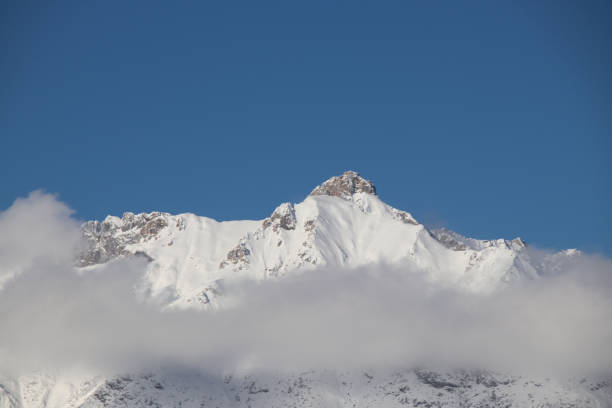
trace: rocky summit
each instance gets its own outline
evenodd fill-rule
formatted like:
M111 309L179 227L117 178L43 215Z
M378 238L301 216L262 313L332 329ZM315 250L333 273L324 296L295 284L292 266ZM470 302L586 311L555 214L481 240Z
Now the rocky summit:
M310 196L325 195L339 197L344 199L348 199L356 193L364 193L376 195L376 189L373 183L363 178L356 171L345 171L342 175L331 178L315 188L310 194Z

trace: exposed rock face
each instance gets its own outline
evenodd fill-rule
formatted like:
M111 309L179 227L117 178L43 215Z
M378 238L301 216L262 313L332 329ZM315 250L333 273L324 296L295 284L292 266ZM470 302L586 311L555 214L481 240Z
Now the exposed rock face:
M279 228L286 230L294 230L296 226L296 220L295 209L291 203L283 203L274 211L272 215L263 222L263 228L266 229L272 227L275 232L277 232Z
M279 234L283 231L291 231L296 230L297 222L294 205L290 203L284 203L277 207L270 217L265 219L259 229L253 233L253 237L261 238L269 231ZM231 265L238 265L238 269L242 269L246 267L249 262L249 256L251 253L246 243L248 237L244 237L238 245L229 251L225 259L220 263L219 268L222 269ZM283 242L281 238L276 243L279 248Z
M457 233L444 228L443 228L429 230L430 234L446 247L455 251L463 251L469 249L476 250L480 250L491 247L503 247L515 251L519 251L525 248L527 245L522 239L518 237L512 240L496 239L498 240L478 240L465 237Z
M77 262L81 266L85 266L102 263L118 257L132 254L126 248L126 246L148 240L154 239L163 228L167 227L169 214L158 212L135 214L127 211L121 218L109 216L103 222L95 221L86 222L82 227L83 235L87 244L85 250L81 253ZM145 255L149 258L145 253L139 255Z
M525 248L527 245L527 243L519 237L516 238L510 241L506 241L506 243L510 249L520 250L521 249Z
M322 195L336 196L345 199L350 199L353 194L362 192L369 194L376 195L376 189L372 182L363 178L356 171L347 171L340 176L333 177L316 187L310 194L311 196Z
M160 230L164 228L168 225L166 221L162 218L156 218L149 221L141 228L140 232L143 237L148 238L152 238L156 236Z
M308 232L314 231L315 227L315 220L313 219L308 219L304 224L304 230Z
M392 212L395 218L402 221L403 223L415 225L419 225L419 224L412 216L412 215L407 212L395 209L393 209Z
M466 244L460 241L460 239L452 232L443 228L441 229L431 231L432 235L441 243L448 248L457 251L463 251L468 248Z
M220 263L219 268L222 269L228 265L231 264L235 265L239 263L243 264L248 263L248 256L250 253L249 249L246 247L245 243L241 241L236 247L229 251L226 258Z

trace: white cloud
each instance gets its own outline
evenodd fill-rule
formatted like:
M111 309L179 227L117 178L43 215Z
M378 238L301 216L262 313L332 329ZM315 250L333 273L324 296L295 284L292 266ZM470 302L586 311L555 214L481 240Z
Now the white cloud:
M10 208L0 213L0 289L7 280L25 270L33 269L37 263L43 268L49 265L67 264L71 262L80 237L79 223L71 217L73 211L63 203L57 200L55 196L38 191L34 191L26 198L17 199Z

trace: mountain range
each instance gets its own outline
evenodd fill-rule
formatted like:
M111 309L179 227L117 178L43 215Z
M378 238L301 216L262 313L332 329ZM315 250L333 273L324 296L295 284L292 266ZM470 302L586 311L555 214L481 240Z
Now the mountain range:
M76 259L77 268L83 271L96 270L120 259L136 257L147 261L144 282L147 296L157 301L163 310L198 310L203 314L226 308L232 281L260 282L286 279L325 268L346 270L381 265L397 270L416 271L433 284L475 295L494 293L518 282L543 279L583 255L577 250L541 253L532 250L521 238L488 240L468 238L447 229L431 229L422 224L408 212L394 208L381 201L373 183L352 170L321 183L300 203L282 203L264 220L220 221L192 214L172 214L157 212L108 216L102 221L88 221L82 225L84 244ZM38 373L15 378L0 379L0 408L61 407L407 407L587 407L612 406L612 387L609 381L582 378L560 381L549 378L527 377L473 370L455 370L443 371L425 368L381 371L364 368L356 372L320 370L280 375L229 374L219 378L195 372L169 371L134 373L110 377L101 375L78 377L49 373Z
M535 257L526 250L526 243L521 239L479 240L465 237L446 229L429 229L419 222L408 212L393 208L380 200L372 183L352 170L319 184L301 203L282 203L266 219L258 221L219 221L190 214L173 215L160 212L134 214L129 212L120 217L109 216L103 221L89 221L83 225L83 233L88 245L78 259L80 267L91 268L120 257L141 256L150 261L147 276L151 296L165 296L168 306L182 307L217 303L216 294L222 282L238 278L259 280L272 279L321 267L351 268L380 263L424 271L431 280L474 292L490 292L501 286L520 279L536 279L581 253L576 250L568 250L543 257Z

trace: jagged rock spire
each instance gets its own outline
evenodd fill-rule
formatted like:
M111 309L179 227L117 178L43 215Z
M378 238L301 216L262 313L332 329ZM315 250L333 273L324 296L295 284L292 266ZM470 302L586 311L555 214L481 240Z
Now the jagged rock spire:
M340 176L333 177L316 187L310 194L310 196L323 195L335 196L346 199L350 199L353 194L361 192L376 195L376 188L372 182L363 178L355 171L346 171Z

